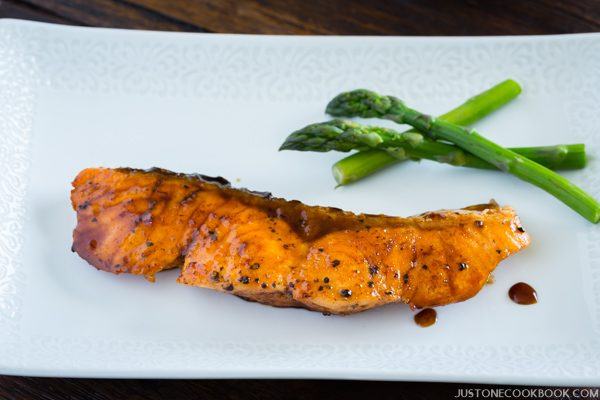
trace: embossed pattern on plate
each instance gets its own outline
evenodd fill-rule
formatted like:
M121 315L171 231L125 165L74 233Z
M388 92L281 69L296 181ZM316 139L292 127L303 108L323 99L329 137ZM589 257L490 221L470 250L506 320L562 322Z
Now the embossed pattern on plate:
M336 92L360 86L395 94L417 107L439 113L499 80L512 76L525 86L521 98L476 127L506 145L586 142L590 153L600 155L600 35L486 38L384 38L288 37L182 34L78 28L2 19L0 23L0 215L0 373L57 376L180 377L308 377L565 384L598 384L600 375L600 231L543 193L492 171L468 171L426 163L399 166L351 187L334 190L328 168L340 155L276 153L277 145L289 131L325 117L321 108ZM326 317L304 311L272 309L208 291L175 285L175 272L166 272L154 286L138 278L98 273L68 251L74 219L68 203L69 182L82 167L95 165L145 167L155 165L186 172L221 174L240 185L311 203L336 206L358 211L406 215L430 209L468 205L494 197L515 207L535 241L530 249L502 264L496 273L496 282L470 301L440 309L438 324L425 330L415 327L407 307L393 306L350 317ZM524 279L533 284L540 294L540 303L530 308L514 308L505 293L512 283ZM570 178L600 197L600 164L592 159L587 170L567 173Z

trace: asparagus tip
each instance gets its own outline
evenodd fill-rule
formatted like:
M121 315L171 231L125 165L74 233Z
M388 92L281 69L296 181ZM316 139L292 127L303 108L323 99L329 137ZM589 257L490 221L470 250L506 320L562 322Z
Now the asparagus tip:
M326 113L335 116L358 116L366 118L375 117L385 114L392 104L392 99L387 96L382 96L372 91L364 89L358 89L341 93L331 100L326 107Z

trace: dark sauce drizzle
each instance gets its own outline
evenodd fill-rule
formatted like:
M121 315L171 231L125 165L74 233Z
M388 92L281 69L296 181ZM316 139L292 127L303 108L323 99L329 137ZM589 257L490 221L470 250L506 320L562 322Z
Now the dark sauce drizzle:
M434 309L430 308L426 308L421 311L414 316L414 320L419 326L424 327L428 327L436 323L437 319L437 313Z
M509 289L508 294L509 298L516 303L522 305L529 305L537 303L537 293L533 287L531 287L528 283L520 282L515 284Z

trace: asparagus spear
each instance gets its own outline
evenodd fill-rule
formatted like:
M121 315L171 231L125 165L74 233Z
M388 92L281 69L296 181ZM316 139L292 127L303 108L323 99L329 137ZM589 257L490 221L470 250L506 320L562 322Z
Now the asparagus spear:
M471 98L458 107L439 117L440 118L459 125L468 125L484 117L513 99L521 93L521 88L519 84L513 80L508 79ZM338 184L343 185L359 180L378 171L401 161L401 160L391 155L384 151L377 151L369 150L351 155L334 164L333 169L334 176Z
M508 172L548 192L593 223L597 223L600 219L600 204L594 198L562 176L539 164L508 149L502 147L480 135L475 131L426 115L408 107L400 100L392 96L383 96L367 90L356 90L338 95L327 105L327 113L336 116L376 117L392 120L399 123L410 125L427 135L433 140L442 139L452 143L495 166L502 171Z
M332 166L332 172L338 185L345 185L355 182L388 166L405 160L398 158L384 150L363 150L341 159ZM564 145L537 147L524 147L510 148L514 151L528 158L553 170L564 170L583 169L586 164L586 153L584 144L569 144ZM467 162L461 166L476 168L496 168L490 164L478 158L479 162ZM435 159L435 154L425 158L429 159ZM470 155L469 161L475 156ZM456 146L447 145L451 148ZM416 161L421 160L415 157Z
M458 166L485 169L496 169L496 166L469 153L454 145L432 140L417 132L408 131L400 133L392 129L379 127L365 126L352 121L336 119L328 122L312 124L290 135L279 149L284 150L315 151L321 152L330 151L343 151L358 150L367 155L374 153L376 149L398 160L417 159L426 159ZM536 147L517 147L510 150L534 161L553 169L570 169L583 168L586 161L584 144L569 144L563 145ZM335 177L339 181L342 177Z

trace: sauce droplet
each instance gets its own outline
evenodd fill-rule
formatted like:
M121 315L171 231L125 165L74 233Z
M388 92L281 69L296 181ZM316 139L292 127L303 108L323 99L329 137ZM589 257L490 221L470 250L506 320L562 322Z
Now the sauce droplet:
M511 300L518 304L523 305L529 305L537 303L537 293L533 287L528 284L523 282L520 282L513 285L509 290L508 294Z
M414 319L417 324L422 327L428 327L434 324L437 320L437 313L434 309L430 308L426 308L421 311L414 316Z

